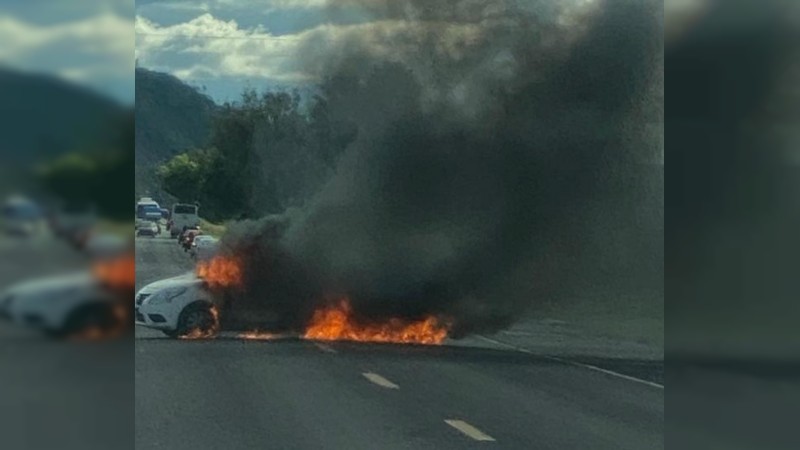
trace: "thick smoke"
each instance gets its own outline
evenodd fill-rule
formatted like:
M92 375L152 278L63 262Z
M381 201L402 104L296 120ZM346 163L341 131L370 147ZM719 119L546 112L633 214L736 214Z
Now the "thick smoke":
M366 1L354 3L393 29L404 24L392 43L375 43L376 36L348 40L324 60L315 58L307 64L321 76L329 110L337 122L354 125L359 135L342 156L330 181L302 208L256 222L243 223L225 238L227 249L245 258L246 294L238 307L255 311L272 311L282 326L300 329L315 306L345 295L365 321L395 316L415 318L430 314L453 319L455 335L507 326L531 306L548 303L575 286L613 285L623 290L631 286L625 277L658 283L661 216L642 212L641 202L662 202L658 196L642 195L661 168L649 128L653 77L661 50L661 7L657 1L595 1L569 11L525 1ZM604 245L620 236L620 225L632 232L632 242Z

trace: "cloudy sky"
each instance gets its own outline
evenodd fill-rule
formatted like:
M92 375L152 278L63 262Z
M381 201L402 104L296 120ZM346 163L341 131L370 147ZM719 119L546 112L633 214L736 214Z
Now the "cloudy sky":
M481 28L473 19L477 17L490 20L507 14L496 6L503 2L462 2L463 11L447 11L440 20L420 22L404 20L406 12L395 3L376 0L137 0L135 15L136 57L140 67L171 73L190 84L205 89L210 96L219 102L237 99L245 86L260 89L310 86L317 79L326 59L333 58L355 45L381 56L401 59L414 58L420 47L414 36L420 36L419 27L434 27L442 38L438 50L448 58L458 58L460 52L480 38ZM537 13L558 16L570 5L591 4L593 0L569 0L553 1L510 0L508 4L536 5Z
M78 83L127 103L132 102L134 95L134 37L132 30L134 19L134 8L130 0L105 0L101 2L70 2L54 0L25 2L9 0L1 0L0 8L0 65L22 71L52 74Z
M305 64L300 64L298 56L311 47L320 51L336 39L344 39L347 34L362 33L371 21L355 9L344 6L333 11L325 7L324 0L137 0L135 24L136 44L136 56L139 66L171 73L192 85L206 88L206 92L218 101L235 100L244 87L264 88L277 87L301 87L315 81Z

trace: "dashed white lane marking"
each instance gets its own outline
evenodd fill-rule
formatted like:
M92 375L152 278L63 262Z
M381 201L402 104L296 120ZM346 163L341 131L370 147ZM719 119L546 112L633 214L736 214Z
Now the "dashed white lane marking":
M460 420L448 419L444 422L469 437L477 441L495 441L495 439L488 435L484 433L480 430L475 427L464 421Z
M330 353L337 353L337 351L331 347L325 344L319 343L314 343L315 346L319 349L325 352Z
M561 363L596 371L630 381L646 385L660 389L664 389L664 385L620 373L592 365L552 356L541 355L537 355L547 359ZM487 342L513 349L517 351L529 354L535 355L537 354L524 348L509 344L486 337L485 336L477 335L478 338Z
M393 383L387 379L375 373L368 372L361 374L371 382L382 387L390 389L399 389L399 386Z

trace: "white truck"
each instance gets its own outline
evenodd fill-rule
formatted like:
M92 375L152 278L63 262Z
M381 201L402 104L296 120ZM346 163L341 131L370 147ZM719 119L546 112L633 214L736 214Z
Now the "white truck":
M169 228L171 237L175 238L183 231L184 227L189 228L200 225L200 219L198 213L198 206L193 204L182 204L178 203L173 205L171 211Z
M147 197L143 197L137 202L136 209L136 219L153 220L160 220L162 216L161 209L158 203L151 198Z

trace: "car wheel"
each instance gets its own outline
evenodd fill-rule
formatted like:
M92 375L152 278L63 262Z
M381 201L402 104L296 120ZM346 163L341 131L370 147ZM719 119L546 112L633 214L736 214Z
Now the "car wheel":
M216 333L218 326L216 317L212 312L210 305L198 303L189 306L183 310L179 318L178 323L177 333L179 337L189 336L204 337L211 337Z
M67 337L94 336L103 337L109 335L120 327L119 321L114 314L113 309L110 305L97 304L83 307L76 310L70 314L63 328L59 330L53 330L47 333L54 337Z

